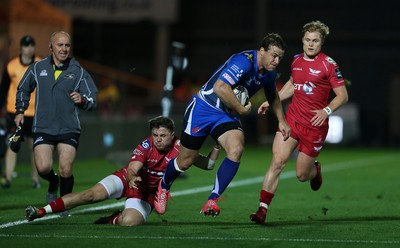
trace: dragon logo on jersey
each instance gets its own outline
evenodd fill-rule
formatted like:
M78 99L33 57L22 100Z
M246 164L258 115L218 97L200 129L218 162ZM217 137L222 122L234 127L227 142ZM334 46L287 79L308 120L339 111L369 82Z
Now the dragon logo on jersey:
M309 68L310 74L316 76L318 76L321 71L322 70L315 70L311 68Z
M306 94L310 95L313 94L313 89L317 87L311 82L306 81L303 85L303 90Z
M253 60L253 54L248 53L244 53L244 54L247 58L249 60L252 62Z

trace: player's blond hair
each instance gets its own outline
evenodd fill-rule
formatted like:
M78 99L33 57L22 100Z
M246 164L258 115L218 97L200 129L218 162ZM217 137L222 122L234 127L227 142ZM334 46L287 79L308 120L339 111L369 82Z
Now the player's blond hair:
M321 34L321 38L323 42L325 39L329 34L329 27L325 24L318 20L316 21L312 21L308 23L306 23L303 27L302 34L304 38L304 36L306 32L318 32Z

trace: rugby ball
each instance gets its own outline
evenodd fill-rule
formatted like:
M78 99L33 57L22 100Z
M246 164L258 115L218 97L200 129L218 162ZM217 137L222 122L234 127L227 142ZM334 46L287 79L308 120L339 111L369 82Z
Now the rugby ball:
M233 91L236 96L236 97L241 104L243 106L247 105L249 101L249 96L248 92L246 88L240 85L233 89Z

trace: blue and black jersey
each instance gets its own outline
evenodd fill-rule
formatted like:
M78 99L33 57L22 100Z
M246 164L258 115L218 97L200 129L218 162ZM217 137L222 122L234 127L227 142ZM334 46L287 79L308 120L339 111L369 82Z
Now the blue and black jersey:
M212 77L202 86L198 94L199 97L213 107L227 112L227 108L214 92L213 87L216 81L219 79L231 86L233 88L239 85L243 86L248 89L249 97L252 97L256 92L262 88L269 92L276 91L275 81L277 73L276 71L267 71L262 75L258 74L259 69L257 63L257 50L248 50L233 55L213 73Z

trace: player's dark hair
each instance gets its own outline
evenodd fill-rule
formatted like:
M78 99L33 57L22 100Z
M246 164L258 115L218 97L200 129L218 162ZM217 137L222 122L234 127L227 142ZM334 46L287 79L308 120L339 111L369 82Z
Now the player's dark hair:
M174 132L175 128L175 126L173 120L167 117L162 116L158 116L149 120L149 127L151 131L154 128L158 128L163 127L168 129L171 133Z
M268 50L270 46L275 46L283 50L287 49L286 48L286 45L283 39L279 34L275 33L268 33L263 39L260 45L260 48L264 48L265 52L266 51Z

